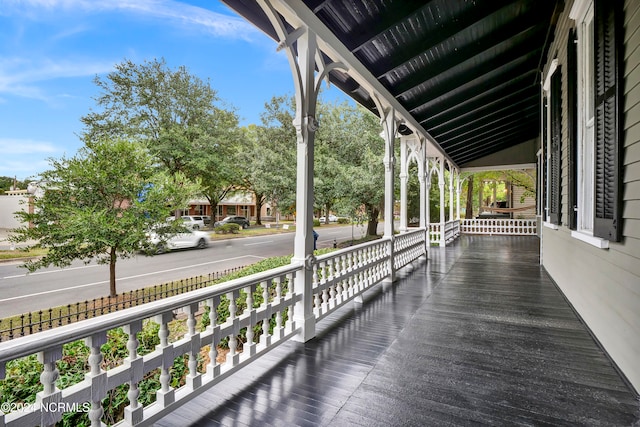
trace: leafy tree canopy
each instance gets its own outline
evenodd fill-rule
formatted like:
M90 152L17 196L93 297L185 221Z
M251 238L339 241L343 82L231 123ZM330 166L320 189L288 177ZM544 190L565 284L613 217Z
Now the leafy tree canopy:
M4 194L4 192L10 190L15 185L16 188L25 189L27 188L28 181L23 181L17 180L13 177L0 176L0 194Z
M115 266L117 258L126 258L146 248L148 232L158 224L163 223L172 210L184 207L199 189L198 185L179 173L173 176L158 171L148 153L139 143L123 140L101 139L93 142L86 142L74 157L50 161L52 169L41 173L44 196L35 198L33 212L20 211L15 214L27 225L16 230L12 240L19 242L36 241L32 248L45 248L49 251L44 257L27 262L24 267L32 271L51 265L67 266L76 259L88 262L94 259L99 263L110 264L110 294L115 296ZM171 233L170 229L160 229L160 233Z
M180 172L192 179L201 179L202 193L209 201L213 210L234 184L240 181L240 164L235 157L237 141L240 137L238 126L238 118L234 108L225 106L209 83L194 76L184 67L173 70L167 67L165 59L136 64L128 59L116 65L114 70L104 78L96 77L93 82L101 89L101 94L95 100L98 107L81 119L85 126L83 138L88 141L106 136L128 139L133 138L143 141L156 162L161 165L171 174Z
M238 154L239 164L248 165L241 170L243 187L255 194L258 212L262 204L268 201L275 207L281 211L289 212L295 203L296 169L296 133L293 122L295 108L293 98L288 96L278 96L265 103L265 109L261 116L262 126L253 125L243 129L243 136L238 147Z

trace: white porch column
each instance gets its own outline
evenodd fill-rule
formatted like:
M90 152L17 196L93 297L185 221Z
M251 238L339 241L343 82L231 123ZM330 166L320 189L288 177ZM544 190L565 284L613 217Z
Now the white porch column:
M420 189L420 211L419 228L425 228L428 221L427 215L428 209L428 196L426 182L425 163L424 159L420 159L421 164L422 164L418 171L418 178Z
M277 50L285 50L293 78L295 90L296 113L293 123L296 129L296 158L297 166L296 189L296 219L297 225L294 240L294 252L292 263L304 265L296 274L294 282L294 292L303 297L295 305L292 320L293 327L300 330L299 334L293 339L304 342L315 336L315 317L313 312L312 271L314 261L313 250L313 208L314 196L313 187L314 165L314 139L318 124L315 117L317 97L319 86L316 82L316 69L319 70L318 82L322 80L324 74L328 73L328 67L324 63L316 64L316 59L321 57L317 44L316 35L304 25L291 29L268 1L258 0L259 4L271 22L280 40Z
M426 189L426 195L425 218L425 225L427 236L427 246L429 247L431 244L430 220L430 202L431 178L431 174L427 174L425 185Z
M394 147L397 125L395 118L395 110L392 108L384 108L381 103L377 102L383 128L382 136L385 143L385 153L383 161L385 169L385 196L384 219L384 237L390 240L390 251L389 268L390 274L384 281L387 285L396 281L394 266L394 214L394 168L395 164Z
M419 223L419 227L425 229L425 239L424 250L425 252L424 259L428 258L428 252L430 244L430 237L428 227L428 220L426 216L428 210L427 203L428 205L426 182L426 163L425 154L426 148L423 140L419 138L418 143L419 143L417 152L418 164L418 177L420 192Z
M446 246L445 231L445 188L444 163L444 159L439 159L439 179L440 201L440 225L441 229L440 238L440 246L442 247Z
M492 207L497 207L497 181L493 180L495 181L492 181Z
M408 229L407 212L408 212L407 205L407 192L408 172L407 137L400 137L400 172L399 176L400 180L400 218L399 231L404 234Z
M484 193L485 181L480 179L478 191L479 200L479 204L478 215L480 215L483 211L482 207L484 202L483 199L483 195Z
M301 332L295 340L306 342L315 336L315 317L313 313L312 277L313 249L313 208L314 194L313 187L314 165L314 139L318 124L315 118L317 95L315 88L315 57L317 53L316 36L307 29L300 36L297 41L298 61L298 75L296 87L296 115L294 121L297 138L296 225L296 231L294 241L294 254L292 262L297 263L303 263L305 267L296 277L295 283L296 293L303 293L303 298L294 308L294 321L296 325L302 327Z
M462 186L462 182L460 179L460 175L459 171L456 175L456 191L457 195L456 202L456 219L460 221L460 201Z
M454 170L451 164L449 164L449 221L453 221L454 219Z

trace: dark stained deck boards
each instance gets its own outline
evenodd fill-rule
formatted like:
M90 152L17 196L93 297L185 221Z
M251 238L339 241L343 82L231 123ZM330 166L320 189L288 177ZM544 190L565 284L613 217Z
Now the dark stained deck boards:
M640 421L639 402L538 263L539 240L534 237L463 236L452 247L431 249L429 261L402 275L391 291L374 293L360 308L345 308L318 325L318 337L305 344L287 342L250 366L182 406L158 422L162 426L329 426L518 425L637 425Z

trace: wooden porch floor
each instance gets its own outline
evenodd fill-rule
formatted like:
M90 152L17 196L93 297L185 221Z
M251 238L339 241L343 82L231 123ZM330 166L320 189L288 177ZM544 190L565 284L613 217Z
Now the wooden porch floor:
M179 408L158 422L162 426L212 425L334 426L515 425L635 425L640 423L638 399L626 385L538 263L539 240L535 237L503 237L463 236L452 247L431 249L429 262L402 276L392 290L375 294L360 308L346 309L319 325L317 338L305 344L287 343L260 360Z

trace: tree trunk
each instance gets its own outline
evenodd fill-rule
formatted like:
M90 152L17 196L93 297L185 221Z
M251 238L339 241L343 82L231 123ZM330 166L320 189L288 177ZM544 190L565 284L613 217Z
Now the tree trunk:
M468 219L472 219L473 217L473 185L474 177L470 176L468 180L467 196L465 212L465 218Z
M211 212L210 211L211 215L210 214L211 220L209 226L210 229L214 229L214 225L217 220L216 216L218 203L215 203L211 200L209 200Z
M254 194L256 202L256 225L261 225L261 209L263 205L265 199L264 195L259 194L254 192Z
M379 215L379 208L371 206L367 208L369 219L367 226L367 236L377 236L378 221Z
M111 247L110 252L110 262L109 266L110 278L109 282L110 284L110 297L114 297L117 295L116 286L116 263L117 259L116 252L116 248Z

